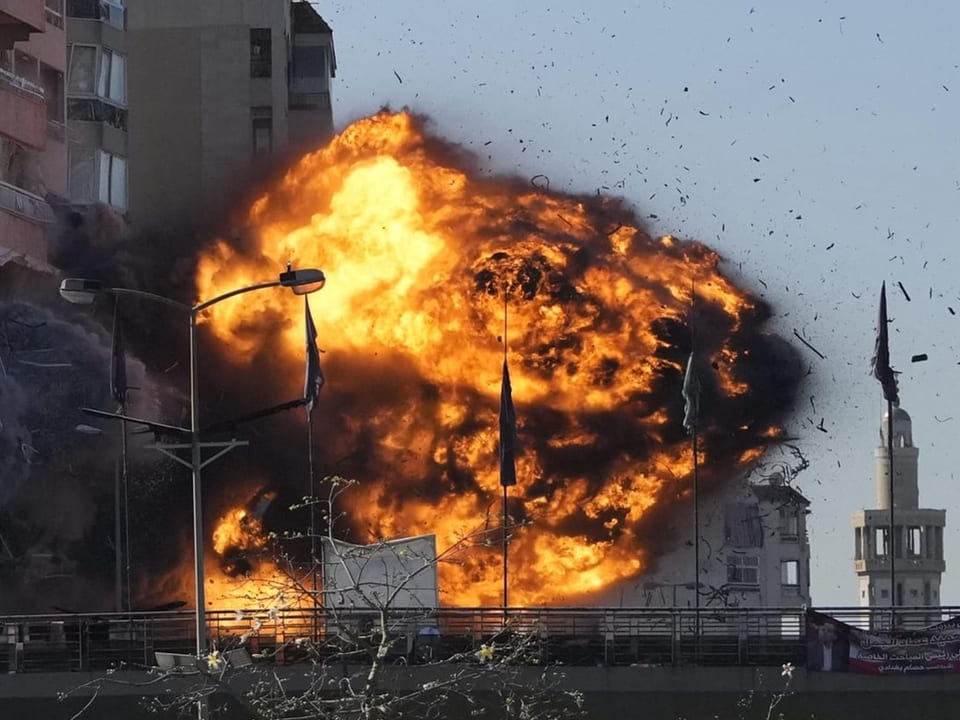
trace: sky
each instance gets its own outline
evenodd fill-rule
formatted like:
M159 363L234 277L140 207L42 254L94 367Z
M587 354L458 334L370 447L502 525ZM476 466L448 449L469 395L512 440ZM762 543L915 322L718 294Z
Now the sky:
M337 128L387 105L430 115L435 133L478 153L486 173L549 176L551 188L580 193L602 192L626 198L654 234L704 241L723 256L725 272L775 307L774 332L793 340L812 370L797 412L786 425L811 463L795 484L811 500L812 596L816 606L858 605L850 515L877 502L873 454L885 405L879 385L870 374L881 282L888 283L892 366L899 371L902 405L912 416L914 444L920 448L920 505L948 510L942 604L960 604L960 488L954 476L958 458L960 355L960 276L954 242L960 231L960 138L960 48L955 41L960 4L930 1L914 6L900 2L605 2L601 3L420 0L314 3L333 29L338 67L332 95ZM795 339L794 331L817 350L821 357Z

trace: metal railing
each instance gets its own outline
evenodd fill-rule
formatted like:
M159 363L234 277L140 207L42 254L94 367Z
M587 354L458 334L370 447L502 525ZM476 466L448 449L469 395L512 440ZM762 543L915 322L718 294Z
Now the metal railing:
M469 658L486 642L506 642L506 634L524 637L533 663L575 666L702 665L774 666L789 662L801 666L805 659L805 611L800 608L666 608L482 608L442 608L438 610L394 610L388 615L387 630L392 641L388 661L409 663ZM100 671L119 667L138 668L154 666L157 652L191 655L195 648L193 611L174 612L0 616L0 673L33 672ZM267 657L276 664L295 664L306 659L299 638L313 639L321 647L320 658L344 658L342 638L354 638L350 661L363 661L359 638L376 630L377 617L373 611L322 609L208 612L208 631L214 645L222 650L243 645L254 658ZM822 608L817 610L859 628L888 624L890 608ZM919 627L960 614L960 608L925 608L896 608L898 627Z
M0 180L0 209L5 210L36 222L48 224L55 221L54 211L44 199L18 187L7 183Z

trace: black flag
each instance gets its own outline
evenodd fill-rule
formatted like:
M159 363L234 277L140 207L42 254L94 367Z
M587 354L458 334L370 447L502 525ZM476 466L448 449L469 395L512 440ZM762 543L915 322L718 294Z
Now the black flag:
M501 486L506 487L516 485L516 417L512 397L512 391L507 363L505 359L503 365L499 421L499 462L500 482Z
M128 390L125 353L123 342L120 317L117 304L115 307L112 341L110 376L110 392L116 402L124 404Z
M324 383L324 378L320 364L320 353L317 343L317 332L313 322L308 299L305 295L306 361L304 395L304 402L308 413L312 413L314 405L319 395L320 390Z
M688 359L682 387L682 395L684 402L684 412L683 425L689 434L694 434L699 421L701 387L695 366L695 355L691 352Z
M899 402L896 376L890 365L887 308L884 282L881 290L878 325L875 351L872 361L874 377L881 383L885 399L890 402L895 403Z

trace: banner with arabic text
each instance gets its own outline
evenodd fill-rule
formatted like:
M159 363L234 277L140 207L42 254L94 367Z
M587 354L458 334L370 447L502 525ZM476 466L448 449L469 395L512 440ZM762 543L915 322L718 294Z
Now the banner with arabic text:
M842 622L828 615L809 610L806 614L806 666L809 671L826 672L849 672L873 674L943 672L960 671L960 617L919 629L865 630ZM903 610L904 615L916 615L917 610Z

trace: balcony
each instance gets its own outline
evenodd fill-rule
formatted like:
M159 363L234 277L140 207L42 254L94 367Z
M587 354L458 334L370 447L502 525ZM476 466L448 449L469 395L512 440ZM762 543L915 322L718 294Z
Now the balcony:
M45 146L47 131L47 115L43 89L26 80L4 70L0 70L0 129L4 134L29 147L42 150Z
M45 27L45 12L44 3L33 0L0 0L0 27L5 29L9 26L13 28L15 32L26 32L25 37L18 37L15 41L26 39L26 35L35 32L42 32ZM0 41L0 49L8 49L13 45L7 46ZM0 33L0 38L4 36Z
M67 0L66 8L68 17L77 19L92 20L100 20L115 27L123 29L125 25L125 8L121 4L104 0Z
M53 211L49 204L42 198L0 180L0 209L36 223L47 224L53 223L55 219Z

